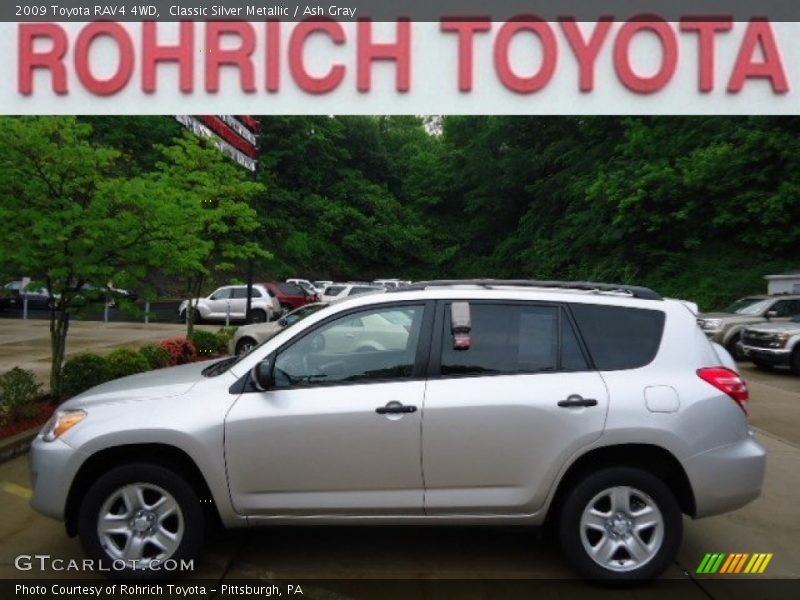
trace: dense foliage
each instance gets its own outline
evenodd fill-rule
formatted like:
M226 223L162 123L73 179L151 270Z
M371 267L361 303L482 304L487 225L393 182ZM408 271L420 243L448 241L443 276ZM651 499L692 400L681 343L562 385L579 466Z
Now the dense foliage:
M800 266L800 118L752 117L451 117L429 120L411 117L263 117L263 177L268 190L259 207L267 233L265 240L277 258L271 266L273 276L300 274L323 278L428 277L526 277L601 280L650 285L667 294L692 299L709 309L742 294L765 291L763 275Z

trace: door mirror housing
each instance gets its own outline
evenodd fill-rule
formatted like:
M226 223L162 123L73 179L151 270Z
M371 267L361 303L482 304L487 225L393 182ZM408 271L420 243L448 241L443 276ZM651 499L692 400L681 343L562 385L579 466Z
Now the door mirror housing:
M778 317L778 312L774 310L770 310L765 313L765 317L768 319L774 318Z
M250 372L250 379L253 385L257 390L262 392L267 391L273 387L273 364L271 359L267 359L256 364Z

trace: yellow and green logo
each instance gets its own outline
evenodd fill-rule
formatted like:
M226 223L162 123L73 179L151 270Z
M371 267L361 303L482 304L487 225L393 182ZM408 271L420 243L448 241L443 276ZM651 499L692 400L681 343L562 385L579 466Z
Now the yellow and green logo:
M697 574L763 574L767 566L773 557L773 553L707 553L696 570Z

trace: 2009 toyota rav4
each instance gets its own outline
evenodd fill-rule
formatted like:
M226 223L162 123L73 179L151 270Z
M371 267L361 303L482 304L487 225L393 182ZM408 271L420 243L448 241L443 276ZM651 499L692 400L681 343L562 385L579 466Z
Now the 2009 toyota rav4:
M209 516L229 527L277 524L554 524L566 557L579 573L589 578L626 579L656 577L673 560L682 536L682 513L697 518L737 509L760 495L766 454L747 427L747 389L728 353L705 338L686 302L664 299L649 289L601 284L485 280L418 284L390 294L361 296L324 309L286 329L243 357L162 370L101 385L65 403L32 445L33 507L66 523L68 533L79 534L87 556L126 569L122 575L151 575L157 563L196 554Z

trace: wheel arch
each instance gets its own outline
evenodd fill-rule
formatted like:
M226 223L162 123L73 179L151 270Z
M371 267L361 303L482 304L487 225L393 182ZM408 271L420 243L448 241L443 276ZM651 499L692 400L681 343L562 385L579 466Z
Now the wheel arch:
M651 444L635 444L606 446L592 449L577 458L568 468L559 481L551 502L546 519L548 523L556 521L559 509L567 493L589 472L608 467L629 467L640 468L658 477L674 492L682 513L693 517L696 513L695 498L688 476L677 458L663 447Z
M174 446L157 443L145 443L141 444L128 444L106 448L91 455L81 466L73 479L67 498L64 514L67 533L71 538L77 534L79 509L82 501L92 482L110 469L128 464L147 463L171 469L184 478L194 490L200 499L212 499L212 493L201 471L193 459L184 451ZM207 518L215 525L221 525L221 518L214 502L203 503Z

